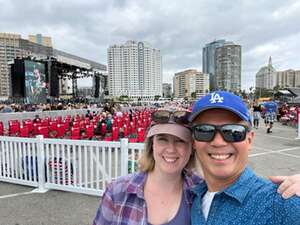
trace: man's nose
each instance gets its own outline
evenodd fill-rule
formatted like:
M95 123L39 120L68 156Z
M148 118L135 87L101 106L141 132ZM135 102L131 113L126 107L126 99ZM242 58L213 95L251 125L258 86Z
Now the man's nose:
M218 146L222 146L227 145L227 143L224 139L219 131L217 131L215 136L213 140L211 141L211 145Z

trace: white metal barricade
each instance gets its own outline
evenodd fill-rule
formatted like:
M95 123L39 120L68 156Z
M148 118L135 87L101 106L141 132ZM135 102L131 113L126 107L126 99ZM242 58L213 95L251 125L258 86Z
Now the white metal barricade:
M140 156L144 147L144 143L128 143L128 139L123 139L119 142L108 142L100 141L78 140L54 139L45 139L41 136L34 138L29 138L7 137L1 136L0 141L0 181L2 181L38 187L37 191L42 192L48 189L54 189L81 193L95 195L102 195L105 189L107 183L120 176L137 171L137 160Z

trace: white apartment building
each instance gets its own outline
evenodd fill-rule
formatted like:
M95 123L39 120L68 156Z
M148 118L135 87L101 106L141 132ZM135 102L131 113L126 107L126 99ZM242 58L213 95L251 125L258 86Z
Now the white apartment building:
M276 75L277 79L277 85L282 88L289 87L300 87L300 70L296 70L290 69L289 70L281 71L277 71Z
M276 76L276 71L272 65L272 60L270 56L268 65L261 68L259 70L256 74L256 88L258 88L273 89L276 85L277 81Z
M108 48L108 77L109 95L113 97L126 96L135 99L151 100L157 95L162 96L162 60L160 50L154 48L149 44L145 42L128 41L122 45L113 45Z
M296 70L290 69L282 71L276 71L272 65L272 60L270 56L269 60L269 64L268 65L261 68L260 69L256 75L256 88L258 88L273 89L276 85L280 88L296 87L300 87L300 70Z
M209 90L209 74L206 74L198 71L194 69L190 69L180 72L176 73L173 80L174 90L174 97L179 98L192 98L193 93L195 93L195 97L198 98L204 96Z

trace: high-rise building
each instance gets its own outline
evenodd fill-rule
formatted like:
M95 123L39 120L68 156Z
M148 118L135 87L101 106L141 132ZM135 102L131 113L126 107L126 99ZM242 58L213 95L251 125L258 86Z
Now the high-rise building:
M277 81L276 85L282 88L291 87L300 87L300 70L296 70L290 69L288 70L282 71L278 71L276 74Z
M256 88L273 89L273 87L275 87L277 82L276 75L276 71L272 64L272 59L270 56L268 65L261 68L259 70L256 74Z
M210 78L210 90L220 90L239 91L241 88L241 46L233 43L234 42L228 42L224 40L219 40L206 44L203 50L203 63L202 61L203 69L203 73L209 74Z
M223 46L225 44L225 40L217 40L210 43L206 44L204 48L203 47L202 62L202 69L203 73L208 74L209 74L210 89L212 90L216 90L217 88L215 73L215 54L216 48Z
M52 47L52 41L51 37L42 36L42 34L38 34L34 35L29 35L28 37L29 41L34 43L42 45L48 47Z
M174 97L179 98L191 98L195 97L196 98L204 96L209 90L209 75L198 71L194 69L190 69L175 74L174 79L173 77Z
M162 60L160 50L151 47L151 45L145 42L128 41L122 45L113 45L108 48L108 75L109 95L113 97L125 96L136 99L154 99L156 95L162 96Z
M216 48L215 57L215 75L216 79L217 89L224 90L233 91L240 91L241 89L241 46L233 43L234 42L225 42L224 46L218 47Z
M22 50L22 45L21 36L17 34L5 33L0 33L0 98L6 98L9 96L10 90L10 79L9 72L10 68L8 63L13 61L15 59L13 58L21 57L25 57L29 55L30 51L23 49Z
M163 83L162 86L162 94L163 92L162 97L165 98L171 98L172 96L172 85L169 83Z

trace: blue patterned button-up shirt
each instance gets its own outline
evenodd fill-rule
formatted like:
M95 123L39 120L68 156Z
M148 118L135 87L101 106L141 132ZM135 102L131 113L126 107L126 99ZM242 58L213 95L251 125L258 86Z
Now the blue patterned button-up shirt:
M300 197L293 197L286 200L282 198L280 194L277 193L277 186L269 181L256 176L250 168L246 168L237 181L227 188L215 195L206 222L203 215L201 205L201 200L207 190L207 186L205 182L198 185L194 190L197 196L194 201L192 207L192 225L263 225L300 225Z

